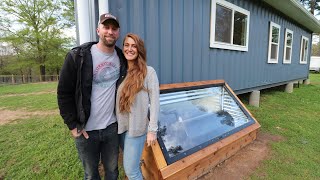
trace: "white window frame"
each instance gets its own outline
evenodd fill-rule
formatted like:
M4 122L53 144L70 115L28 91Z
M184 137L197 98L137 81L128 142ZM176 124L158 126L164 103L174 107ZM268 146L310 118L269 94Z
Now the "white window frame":
M310 44L309 46L309 38L305 37L306 36L301 36L300 52L300 61L299 59L301 65L302 64L307 64L308 60L308 56L309 48ZM306 57L307 59L304 61L302 61L302 57L303 59L302 54L303 49L304 51L303 44L303 40L306 40L307 42L307 46L308 44L307 48L306 53L305 51Z
M210 47L213 48L225 49L243 51L248 51L249 36L250 18L250 12L233 4L223 0L211 0L211 24L210 29L211 27L210 34ZM231 37L231 43L227 43L216 41L215 40L215 32L216 12L216 5L218 4L232 10L232 18ZM246 37L246 39L245 46L238 45L232 44L233 42L234 19L234 15L235 11L246 15L247 17Z
M283 63L286 64L291 64L292 55L293 39L293 31L289 29L286 28L285 33L284 48ZM289 33L292 34L291 46L287 46L287 36ZM289 48L291 49L290 54L290 59L288 60L286 60L286 49Z
M278 63L279 55L280 38L281 26L271 21L270 20L269 33L269 39L268 54L268 63ZM273 43L272 40L272 31L273 27L275 27L279 29L278 38L278 43ZM277 55L276 59L271 59L271 46L272 44L276 44L278 45L277 50Z

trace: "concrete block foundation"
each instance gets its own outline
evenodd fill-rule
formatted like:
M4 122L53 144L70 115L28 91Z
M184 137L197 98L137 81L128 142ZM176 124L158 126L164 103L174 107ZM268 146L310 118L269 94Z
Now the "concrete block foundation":
M249 105L256 106L254 107L259 107L260 97L260 91L252 91L249 98Z
M285 92L290 93L294 92L293 91L293 84L295 83L292 82L287 84L286 84L285 88Z

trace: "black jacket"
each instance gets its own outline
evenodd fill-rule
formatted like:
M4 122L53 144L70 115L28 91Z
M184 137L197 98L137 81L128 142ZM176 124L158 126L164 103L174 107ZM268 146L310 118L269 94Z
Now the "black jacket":
M84 128L90 115L91 103L91 97L93 74L93 65L91 52L90 50L92 45L98 42L90 42L74 48L67 53L64 64L61 70L59 80L57 91L58 107L59 105L60 114L64 120L70 130L77 128L79 132ZM127 62L120 48L114 47L120 60L120 76L117 82L117 88L121 82L122 82L126 75L127 67Z

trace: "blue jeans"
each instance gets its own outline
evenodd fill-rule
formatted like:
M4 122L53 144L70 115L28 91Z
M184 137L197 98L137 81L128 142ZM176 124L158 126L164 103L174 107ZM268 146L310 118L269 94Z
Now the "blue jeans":
M106 128L101 130L88 131L89 139L85 139L83 135L75 139L76 145L80 159L81 159L84 169L85 175L84 179L89 179L91 180L100 179L98 168L100 158L103 165L105 173L105 179L110 180L117 180L119 172L118 171L118 164L119 142L119 138L117 132L117 123L113 123Z
M140 161L142 153L146 139L146 134L138 137L130 137L127 132L120 134L120 143L123 150L123 164L125 173L129 180L143 180L143 178L140 167Z

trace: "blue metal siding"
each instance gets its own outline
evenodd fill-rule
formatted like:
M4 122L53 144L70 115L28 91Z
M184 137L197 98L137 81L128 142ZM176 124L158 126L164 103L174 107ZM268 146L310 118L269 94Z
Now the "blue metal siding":
M160 42L159 40L160 46L160 56L159 60L160 64L160 72L162 79L163 77L162 81L165 83L169 83L172 79L172 66L173 62L172 55L172 39L173 35L172 30L172 23L171 19L172 15L172 6L170 2L170 0L163 0L160 4L160 17L159 21L160 25ZM156 42L151 42L154 43Z
M308 77L308 64L299 64L301 37L303 35L309 38L309 50L308 54L310 59L311 47L311 32L307 31L284 15L260 1L256 0L249 1L245 0L227 0L230 2L249 11L250 11L249 44L249 48L248 52L209 48L210 34L211 0L137 0L133 1L129 0L118 0L116 1L109 1L110 12L114 14L119 18L121 27L121 38L117 45L121 46L123 37L126 33L131 32L139 34L144 40L146 45L147 50L148 64L154 67L162 84L171 83L218 79L223 79L235 90L255 89L257 87L279 83L299 79L304 79ZM277 64L267 64L268 55L269 21L271 21L281 26L280 36L279 59ZM285 28L288 28L293 31L293 37L292 60L291 64L283 64L283 59Z
M183 0L177 0L172 2L173 15L172 20L172 37L173 35L174 39L172 42L172 46L174 50L172 52L172 82L180 82L183 76L183 70L182 65L184 61L183 60L183 42L183 29L181 28L183 24L183 9L182 4L183 6Z

